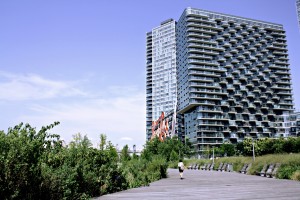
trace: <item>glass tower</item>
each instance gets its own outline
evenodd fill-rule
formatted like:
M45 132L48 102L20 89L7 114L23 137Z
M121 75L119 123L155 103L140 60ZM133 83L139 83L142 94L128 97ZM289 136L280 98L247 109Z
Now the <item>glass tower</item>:
M147 78L146 87L146 128L147 140L149 140L151 136L151 129L152 121L157 120L160 116L162 112L168 113L173 110L176 102L177 93L176 70L176 41L175 30L176 22L172 19L164 21L158 27L154 28L151 32L147 33L147 70L146 74Z

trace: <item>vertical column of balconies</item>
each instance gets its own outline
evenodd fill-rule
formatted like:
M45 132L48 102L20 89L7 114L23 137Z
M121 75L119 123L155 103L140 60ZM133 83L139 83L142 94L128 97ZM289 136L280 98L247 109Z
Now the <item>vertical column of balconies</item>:
M215 22L207 17L189 14L185 16L183 24L185 29L184 36L186 39L185 43L187 51L186 63L187 79L188 84L186 90L186 95L188 95L188 101L182 110L183 113L192 111L196 113L194 118L196 127L195 131L196 135L195 145L199 151L203 150L209 145L219 145L223 143L223 117L220 106L223 96L226 95L222 91L218 82L220 76L225 72L224 68L219 66L219 64L216 60L216 58L223 50L223 48L218 46L217 42L212 39L221 29L217 27Z
M148 32L146 36L147 43L146 44L146 135L148 141L151 137L152 132L151 128L152 124L152 83L152 32Z

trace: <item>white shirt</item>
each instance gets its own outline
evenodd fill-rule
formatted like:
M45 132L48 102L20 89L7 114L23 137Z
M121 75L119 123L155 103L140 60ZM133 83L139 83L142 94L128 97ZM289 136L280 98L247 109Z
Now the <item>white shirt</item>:
M178 165L178 167L184 167L184 166L183 162L179 162Z

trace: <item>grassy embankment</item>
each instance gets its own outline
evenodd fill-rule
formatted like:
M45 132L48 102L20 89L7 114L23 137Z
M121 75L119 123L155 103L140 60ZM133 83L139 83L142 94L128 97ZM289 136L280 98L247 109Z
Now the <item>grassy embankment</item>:
M215 164L214 169L217 169L220 163L233 163L233 168L236 172L240 171L245 163L252 163L252 166L249 171L248 174L254 175L258 172L260 172L265 164L277 163L281 163L281 166L278 171L276 177L282 179L289 179L296 180L300 181L300 153L295 154L273 154L256 157L254 163L251 157L226 157L215 159ZM213 160L203 159L187 159L189 160L184 160L185 166L189 166L191 164L199 164L200 166L206 163L211 163ZM176 168L175 162L172 166Z

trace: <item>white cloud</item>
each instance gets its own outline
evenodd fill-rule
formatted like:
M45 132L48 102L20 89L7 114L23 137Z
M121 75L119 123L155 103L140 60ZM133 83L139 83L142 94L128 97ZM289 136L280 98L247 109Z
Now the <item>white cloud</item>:
M79 82L56 81L47 79L35 74L13 74L0 71L0 100L16 101L29 100L34 100L47 99L59 97L78 96L82 96L87 95L82 90L78 89Z
M140 92L125 96L111 97L107 94L108 98L104 99L89 99L77 101L75 103L63 102L45 105L35 104L30 107L30 113L19 117L19 121L33 123L37 126L46 125L55 121L59 121L62 123L54 130L65 139L68 144L74 134L79 132L84 135L87 134L94 144L98 142L99 136L102 133L106 134L109 140L121 147L127 144L131 145L135 144L140 148L145 142L145 95Z
M122 85L123 86L109 86L105 87L101 86L97 87L96 92L94 85L87 81L81 84L82 90L77 89L78 82L56 81L33 74L19 75L6 74L0 71L0 101L5 101L12 107L10 118L7 123L12 124L21 122L28 123L35 127L39 128L57 121L62 123L56 127L51 131L59 134L68 144L71 140L73 135L79 132L83 135L87 135L92 141L95 146L99 141L99 136L102 132L107 135L108 140L122 148L126 143L131 147L134 143L139 150L145 142L145 115L145 95L144 90L139 91L138 87ZM72 96L72 98L60 98L66 96ZM9 127L2 127L5 129Z
M132 141L133 139L129 137L124 137L120 138L121 142L122 140L127 141Z

